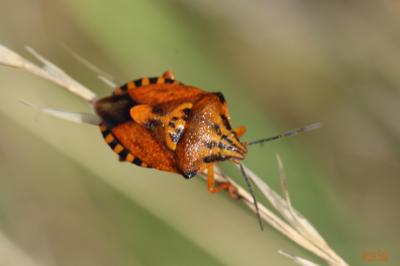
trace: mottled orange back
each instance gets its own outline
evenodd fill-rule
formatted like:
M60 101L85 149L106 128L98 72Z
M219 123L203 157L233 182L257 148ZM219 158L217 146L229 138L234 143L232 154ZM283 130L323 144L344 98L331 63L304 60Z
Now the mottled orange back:
M166 72L162 77L154 78L144 78L133 81L115 89L112 96L99 99L95 104L95 108L98 115L104 119L100 127L106 142L119 156L121 161L127 161L143 167L150 167L165 171L180 173L186 178L190 178L210 164L227 159L242 160L247 151L245 146L241 144L236 134L231 128L229 115L224 97L221 93L209 93L192 86L185 85L175 80L172 72Z

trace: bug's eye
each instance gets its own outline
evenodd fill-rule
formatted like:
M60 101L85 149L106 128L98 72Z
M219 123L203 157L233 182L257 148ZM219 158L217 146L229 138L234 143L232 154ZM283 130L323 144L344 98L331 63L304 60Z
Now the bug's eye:
M195 175L196 177L197 171L190 171L185 173L184 171L183 175L186 179L190 179L194 177Z

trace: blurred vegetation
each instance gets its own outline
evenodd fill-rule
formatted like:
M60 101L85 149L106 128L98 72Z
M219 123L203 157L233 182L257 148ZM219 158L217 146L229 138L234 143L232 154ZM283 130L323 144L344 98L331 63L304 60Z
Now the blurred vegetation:
M109 94L110 90L70 56L63 46L65 44L109 73L122 83L143 76L159 75L167 69L173 69L178 79L210 91L222 91L227 99L234 125L246 124L248 132L243 139L248 140L269 136L281 131L317 121L324 123L323 130L251 149L245 163L275 188L279 190L276 151L283 156L293 203L318 229L335 250L353 265L363 264L361 253L372 250L384 250L390 253L389 265L399 264L398 208L400 125L399 111L400 17L400 5L393 1L278 1L155 1L135 0L97 1L1 0L0 42L23 53L23 45L32 46L77 79L101 95ZM76 111L88 111L88 106L63 90L20 71L0 68L1 93L0 118L2 125L0 147L0 237L0 248L10 242L12 247L0 249L0 264L20 266L23 259L35 265L294 265L277 253L278 248L307 257L307 253L268 227L261 234L254 215L226 195L209 195L204 183L196 179L188 181L179 176L119 163L102 139L97 128L65 122L33 112L17 101L23 99L40 105ZM237 170L224 162L223 167L227 173L240 178Z

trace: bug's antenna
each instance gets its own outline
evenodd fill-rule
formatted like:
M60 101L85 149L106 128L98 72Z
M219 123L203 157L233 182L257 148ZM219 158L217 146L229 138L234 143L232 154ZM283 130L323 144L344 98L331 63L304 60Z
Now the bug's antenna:
M262 221L259 210L258 205L253 188L251 184L251 180L248 177L246 173L242 164L240 162L239 164L242 175L244 178L247 184L249 191L252 196L254 204L254 205L258 219L261 231L263 231L263 226Z
M295 129L282 133L278 135L263 139L252 141L246 144L249 145L259 144L263 143L276 140L285 137L289 137L297 135L303 133L311 131L317 129L321 127L321 123L316 123L308 125L307 125L303 127Z

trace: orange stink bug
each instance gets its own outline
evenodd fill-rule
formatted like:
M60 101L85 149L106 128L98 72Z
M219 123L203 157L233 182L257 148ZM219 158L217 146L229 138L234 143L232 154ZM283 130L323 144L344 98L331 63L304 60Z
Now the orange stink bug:
M230 160L237 164L246 157L247 146L301 133L315 128L316 124L290 131L276 136L247 143L241 142L239 138L245 133L245 127L232 128L226 101L222 93L218 92L206 92L198 88L178 82L171 71L167 71L160 77L138 79L116 88L111 96L98 99L94 104L94 109L102 121L99 127L106 142L114 152L118 154L120 161L127 161L143 167L147 167L169 172L177 173L188 179L207 169L209 191L214 193L227 189L233 197L236 192L229 182L216 184L214 180L214 165L221 161ZM242 168L243 173L250 190L250 185Z
M213 171L214 163L225 160L232 160L237 163L244 158L247 152L247 148L245 143L240 142L239 138L245 131L244 127L232 129L227 104L221 92L210 93L177 81L171 71L167 71L160 77L138 79L115 89L112 96L102 98L97 100L94 105L96 113L102 120L100 128L105 140L122 161L130 162L143 167L149 167L164 171L172 172L180 174L186 178L191 178L207 168L208 174L208 188L210 192L216 192L230 188L229 183L221 183L215 186Z

